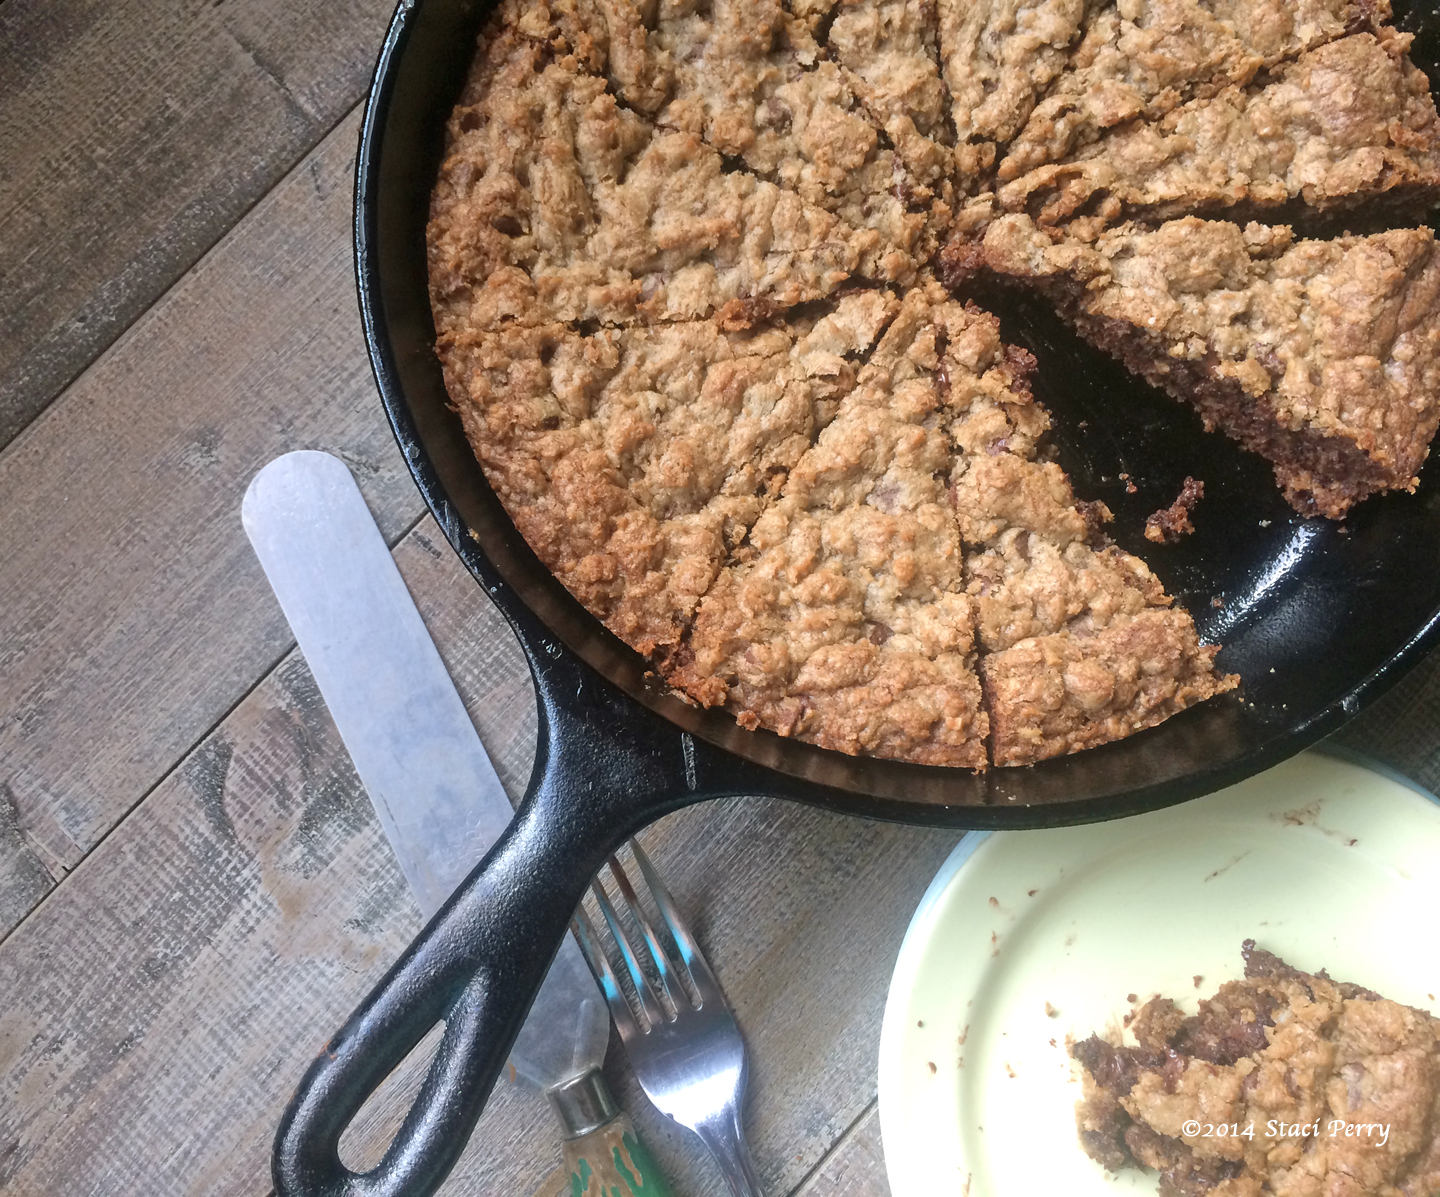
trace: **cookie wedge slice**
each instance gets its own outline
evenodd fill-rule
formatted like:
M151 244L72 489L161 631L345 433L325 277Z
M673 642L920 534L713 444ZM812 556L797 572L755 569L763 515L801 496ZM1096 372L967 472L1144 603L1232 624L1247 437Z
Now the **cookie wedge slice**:
M780 498L762 515L703 601L668 680L705 706L725 706L747 728L763 728L851 754L861 753L929 764L986 768L988 727L974 655L974 604L965 592L962 547L947 487L953 451L946 433L947 398L937 379L946 373L947 321L962 328L971 320L960 305L912 290L834 420L791 471Z
M1101 529L1111 516L1105 506L1078 500L1064 471L1037 453L1050 424L1048 413L1031 397L1029 382L1035 359L1001 343L997 319L970 308L972 322L962 355L966 370L950 370L946 379L954 415L947 430L956 449L951 480L952 498L964 544L967 592L974 603L981 673L990 721L992 762L998 766L1023 765L1123 738L1234 687L1239 680L1214 671L1215 646L1201 644L1190 615L1175 605L1143 561L1107 542Z
M449 391L489 482L536 555L586 607L635 650L662 657L678 644L684 627L726 560L853 385L859 356L875 342L895 305L884 291L864 291L829 304L830 311L775 325L749 325L738 317L583 332L564 324L506 324L496 329L442 334L438 347Z
M1082 32L1058 75L1003 153L997 168L997 179L1006 183L1037 167L1063 159L1117 127L1134 120L1156 121L1183 103L1207 99L1228 87L1250 85L1257 75L1348 34L1378 31L1390 15L1388 4L1350 0L1141 0L1137 3L1087 5Z
M908 282L933 253L948 221L948 150L926 144L916 129L903 143L890 140L861 98L873 90L816 39L824 35L825 13L772 0L717 0L706 4L650 5L631 0L604 0L601 4L613 49L624 45L623 61L612 66L613 87L619 101L648 115L660 132L690 133L722 157L728 169L740 169L842 219L855 232L860 275L885 282Z
M1432 230L1417 227L1327 241L1297 240L1288 228L1186 218L1150 230L1126 224L1089 243L1041 228L1027 216L1009 216L991 226L973 260L988 271L1042 291L1088 340L1120 358L1130 370L1195 407L1206 422L1270 461L1287 500L1302 514L1342 518L1355 502L1389 489L1413 490L1440 419L1440 259Z
M698 131L662 126L615 94L605 70L617 71L617 43L593 11L572 21L542 4L531 9L510 0L487 25L464 93L448 124L446 152L432 197L428 234L429 272L437 330L493 328L503 321L619 324L707 318L734 299L788 306L825 298L852 278L891 273L890 256L904 253L873 228L856 228L834 213L725 159Z
M1440 193L1440 126L1426 76L1406 57L1412 37L1384 27L1331 41L1252 81L1182 105L1157 120L1134 120L1060 160L1028 171L997 188L998 205L1006 212L1027 213L1046 226L1074 222L1089 231L1130 218L1154 221L1188 214L1221 216L1230 208L1247 220L1271 211L1287 222L1418 221Z
M1236 679L1215 675L1213 647L1200 645L1192 623L1141 561L1102 541L1103 507L1077 501L1062 470L1036 456L1050 419L1029 393L1030 356L1003 343L996 318L953 299L930 279L910 292L852 392L702 602L669 680L701 703L729 707L741 722L847 751L980 768L986 754L996 765L1016 765L1118 739L1234 686Z

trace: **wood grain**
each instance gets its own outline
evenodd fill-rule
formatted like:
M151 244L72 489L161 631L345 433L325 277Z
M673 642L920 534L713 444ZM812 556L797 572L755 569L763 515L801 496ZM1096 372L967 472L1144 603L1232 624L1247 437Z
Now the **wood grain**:
M796 1197L891 1197L884 1162L877 1105L872 1104L856 1124L812 1174L796 1191Z
M285 652L292 639L239 526L239 504L249 478L270 458L293 447L329 448L350 462L388 538L411 525L423 509L378 404L355 312L349 241L350 177L357 122L352 115L0 456L0 776L0 850L0 934L9 929L44 887L42 872L62 877Z
M1440 702L1440 651L1424 659L1403 679L1372 706L1337 732L1332 738L1336 743L1386 764L1433 793L1440 793Z
M7 0L0 8L0 291L0 443L1 447L171 285L352 108L364 91L392 4L391 0L156 0L121 5L94 0Z
M257 1193L265 1190L270 1138L287 1094L314 1052L419 927L417 913L301 658L292 652L0 947L0 1188L7 1193ZM789 1193L872 1103L880 1013L899 938L928 880L953 845L957 833L872 824L777 801L752 799L681 811L652 828L644 840L717 970L748 1039L753 1072L746 1122L768 1192ZM508 790L518 794L533 752L534 711L519 650L503 622L425 518L395 554ZM537 1095L503 1081L447 1193L559 1192L558 1151L550 1114ZM719 1192L719 1175L686 1132L661 1124L612 1050L611 1082L681 1195ZM403 1083L373 1110L349 1150L371 1159L402 1113Z

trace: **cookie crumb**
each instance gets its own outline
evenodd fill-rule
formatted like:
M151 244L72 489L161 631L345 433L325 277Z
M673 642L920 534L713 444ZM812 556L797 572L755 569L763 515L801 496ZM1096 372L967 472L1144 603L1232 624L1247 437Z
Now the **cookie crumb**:
M1204 483L1187 476L1175 501L1168 507L1155 512L1147 518L1144 536L1150 541L1161 544L1171 544L1194 532L1194 527L1190 519L1190 512L1204 494Z

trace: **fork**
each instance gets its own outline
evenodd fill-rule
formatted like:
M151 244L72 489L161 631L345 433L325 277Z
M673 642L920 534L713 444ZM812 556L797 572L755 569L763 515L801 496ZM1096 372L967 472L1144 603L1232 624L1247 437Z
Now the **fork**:
M617 944L640 1005L638 1015L620 985L592 922L581 907L576 911L575 934L605 995L636 1078L650 1101L667 1117L697 1133L716 1160L732 1193L739 1197L764 1197L743 1132L739 1110L747 1074L744 1047L738 1026L713 973L652 866L635 840L629 846L650 894L678 950L678 963L664 948L617 856L608 859L612 878L643 937L643 944L632 943L597 876L591 890ZM652 983L647 972L656 975L660 993Z

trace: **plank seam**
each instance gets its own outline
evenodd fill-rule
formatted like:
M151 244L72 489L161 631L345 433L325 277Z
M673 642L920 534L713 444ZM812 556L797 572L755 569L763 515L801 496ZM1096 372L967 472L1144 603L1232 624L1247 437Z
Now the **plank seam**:
M878 1107L878 1094L870 1100L794 1187L788 1191L787 1197L798 1197L809 1183L819 1174L825 1165L850 1138L855 1132L860 1124Z
M68 376L44 404L15 428L8 441L0 445L0 469L11 454L16 453L27 431L38 424L55 405L63 401L77 382L118 344L124 336L160 305L200 267L251 215L264 201L280 188L309 161L319 146L354 114L362 110L367 96L361 96L356 102L345 108L338 118L327 126L318 128L314 140L288 165L271 186L256 195L250 203L237 214L233 222L207 245L148 303L124 327L118 328L110 339L97 346L91 356ZM257 69L263 70L257 61Z
M280 667L298 649L294 640L290 639L283 650L263 668L254 682L175 758L172 764L159 777L70 868L11 929L0 936L0 951L10 938L37 916L63 887L94 855L144 804L148 799L170 780L221 727ZM391 553L421 525L430 514L427 507L391 541L386 541ZM43 858L38 858L42 866L54 876Z

